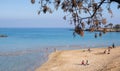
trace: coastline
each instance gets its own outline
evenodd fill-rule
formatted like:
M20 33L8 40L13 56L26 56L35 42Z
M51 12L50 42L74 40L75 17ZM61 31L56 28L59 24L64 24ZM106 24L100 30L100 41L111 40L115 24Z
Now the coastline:
M110 50L110 54L105 53L107 54L102 53L105 52L103 51L109 49L107 48L91 48L91 49L90 53L87 49L74 50L71 50L57 51L50 54L49 57L48 61L46 62L41 66L34 71L120 71L120 46L115 47L117 48L113 48ZM88 65L81 65L81 61L84 60L86 60L84 61L88 60Z

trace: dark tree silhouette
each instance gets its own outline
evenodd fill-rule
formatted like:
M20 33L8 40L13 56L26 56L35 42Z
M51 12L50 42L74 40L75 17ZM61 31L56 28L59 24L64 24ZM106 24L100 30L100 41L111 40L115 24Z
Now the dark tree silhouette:
M38 13L39 15L42 11L45 15L48 11L48 13L52 13L54 10L58 10L58 8L61 8L61 10L64 10L62 11L67 13L63 18L65 21L67 16L68 18L69 16L69 20L72 25L73 23L75 27L74 32L75 33L76 33L82 36L84 35L84 30L86 25L89 25L90 32L94 32L93 31L98 29L104 25L106 25L107 21L106 18L103 17L103 10L104 10L102 5L105 4L109 5L108 6L106 9L108 10L108 12L111 16L111 18L113 14L111 9L110 7L112 2L117 2L118 4L118 10L120 7L120 0L39 0L39 2L38 2L40 7ZM31 0L31 3L34 4L35 4L35 0ZM107 32L106 31L105 27L103 30L103 33ZM85 16L82 15L84 14Z

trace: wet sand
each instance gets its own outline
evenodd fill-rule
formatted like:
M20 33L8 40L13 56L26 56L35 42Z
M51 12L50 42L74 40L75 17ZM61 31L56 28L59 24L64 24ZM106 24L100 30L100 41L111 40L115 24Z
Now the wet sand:
M73 50L58 51L54 52L53 53L49 55L49 57L48 61L34 71L120 71L120 46L115 48L110 49L110 54L108 54L108 48L91 48L91 49L90 53L87 49ZM81 64L81 63L83 59L85 64ZM88 64L86 64L86 60L88 60ZM105 54L104 51L107 50L107 51Z

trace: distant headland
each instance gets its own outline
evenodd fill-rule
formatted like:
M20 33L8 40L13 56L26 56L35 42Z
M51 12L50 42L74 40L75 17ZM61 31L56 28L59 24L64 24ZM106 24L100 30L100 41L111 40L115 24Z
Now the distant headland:
M120 24L118 24L114 26L111 25L113 24L109 24L104 27L106 28L99 28L93 31L101 31L106 30L106 32L120 32ZM86 29L85 31L90 31L90 29Z
M107 25L103 28L94 29L95 32L103 32L103 30L106 30L106 32L120 32L120 24L118 24L114 26L112 25L114 24L109 24ZM84 31L91 31L90 27L89 29L84 29ZM69 29L70 31L74 31L74 29Z

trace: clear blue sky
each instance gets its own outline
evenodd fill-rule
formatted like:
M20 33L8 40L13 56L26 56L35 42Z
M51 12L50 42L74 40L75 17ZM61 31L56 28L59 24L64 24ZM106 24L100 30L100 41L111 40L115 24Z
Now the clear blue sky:
M34 5L33 6L30 2L30 0L0 0L0 27L69 27L73 26L69 24L68 21L64 21L63 19L64 13L63 13L60 11L55 12L52 14L48 14L44 15L46 14L37 15L38 7L37 3ZM106 17L107 16L108 20L108 22L114 23L116 24L120 23L120 10L117 9L115 4L113 4L112 7L114 10L113 9L114 17L111 19L112 18L108 17L109 16L105 14L109 13L107 12L104 13Z

